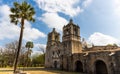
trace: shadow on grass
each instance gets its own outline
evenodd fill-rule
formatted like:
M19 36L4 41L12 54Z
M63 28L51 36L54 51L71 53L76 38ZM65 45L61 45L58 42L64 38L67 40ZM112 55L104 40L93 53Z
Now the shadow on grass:
M43 71L52 73L61 74L82 74L84 73L72 72L68 72L66 71L53 69L49 68L37 67L38 68L34 67L28 67L24 68L18 68L19 70L26 71L35 71L33 72L38 71ZM12 69L6 68L2 69L0 69L0 72L12 72L14 70L11 68Z

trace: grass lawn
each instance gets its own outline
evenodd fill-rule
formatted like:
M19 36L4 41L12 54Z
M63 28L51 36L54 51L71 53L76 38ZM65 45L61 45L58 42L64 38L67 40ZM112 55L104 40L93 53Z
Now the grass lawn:
M24 69L25 71L23 72L26 72L30 74L81 74L83 73L70 72L69 72L58 70L47 69L40 67L36 68L30 67L32 68L26 68ZM13 70L12 68L0 68L0 74L12 74ZM24 68L20 68L22 71L23 69Z

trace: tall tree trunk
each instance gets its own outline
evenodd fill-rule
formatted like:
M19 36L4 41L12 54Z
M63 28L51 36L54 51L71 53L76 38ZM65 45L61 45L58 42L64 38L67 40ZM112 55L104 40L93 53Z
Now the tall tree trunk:
M24 24L24 20L25 19L21 18L21 28L19 40L18 48L15 59L14 69L14 73L15 73L17 68L19 56L20 51L22 43L23 34Z
M30 48L28 46L27 58L26 63L26 67L28 67L28 63L29 53Z

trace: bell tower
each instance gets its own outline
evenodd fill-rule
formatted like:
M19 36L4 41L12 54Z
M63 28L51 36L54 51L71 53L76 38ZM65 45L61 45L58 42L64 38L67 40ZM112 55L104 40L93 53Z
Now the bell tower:
M48 39L47 46L49 46L53 45L57 42L60 42L60 34L56 32L55 28L53 28L52 32L48 34Z
M54 60L53 60L53 54L55 54L55 52L54 51L57 51L59 47L60 44L60 34L57 32L56 31L54 27L52 31L53 31L48 34L48 39L47 39L46 54L45 54L45 67L51 68L50 67L53 67L53 64L54 64ZM59 59L58 57L57 59ZM57 61L55 61L56 63ZM60 51L59 51L60 54ZM58 66L56 65L56 66ZM56 60L56 59L55 59Z
M76 53L80 53L82 50L82 46L80 40L80 27L78 25L74 24L72 19L70 19L69 23L65 26L63 28L63 34L62 41L66 51L69 53L73 53L71 54Z

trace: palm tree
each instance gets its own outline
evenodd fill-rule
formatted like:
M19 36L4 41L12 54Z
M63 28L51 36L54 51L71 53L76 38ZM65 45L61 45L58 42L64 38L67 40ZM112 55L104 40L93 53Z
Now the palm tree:
M18 48L15 60L14 69L14 74L16 71L18 62L19 54L21 48L23 35L24 24L25 20L34 22L35 20L33 17L33 16L35 13L33 6L32 8L31 5L27 4L27 2L23 1L25 2L23 2L20 4L16 2L14 2L14 7L9 10L13 13L11 15L10 13L11 23L15 23L15 25L18 25L18 22L21 26L21 28L19 40Z
M27 41L29 42L27 42L25 47L28 48L27 54L27 58L26 67L28 63L27 64L28 60L28 59L32 52L31 48L33 48L34 47L33 42Z

